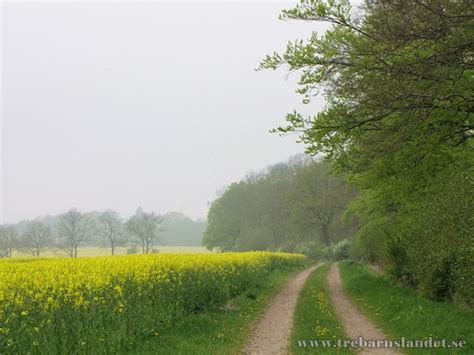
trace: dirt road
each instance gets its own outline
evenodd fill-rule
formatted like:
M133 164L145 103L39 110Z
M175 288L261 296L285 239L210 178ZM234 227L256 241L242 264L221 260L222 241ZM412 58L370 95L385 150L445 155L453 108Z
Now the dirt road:
M366 340L382 340L387 338L371 321L366 318L348 298L343 290L339 267L337 263L332 265L332 266L328 274L328 287L332 304L349 338L354 339L361 337ZM397 354L401 354L393 349L371 349L367 348L360 352L360 354L378 354L382 355Z
M252 336L250 341L244 350L244 354L276 355L283 354L288 354L290 336L292 328L293 316L299 294L308 276L320 265L315 265L301 272L291 279L280 293L274 299L263 315L257 323L253 331Z

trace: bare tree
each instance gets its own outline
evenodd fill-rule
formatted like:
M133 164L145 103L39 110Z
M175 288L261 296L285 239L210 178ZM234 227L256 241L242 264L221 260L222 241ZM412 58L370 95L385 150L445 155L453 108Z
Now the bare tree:
M151 249L154 242L159 238L160 225L163 221L162 216L152 213L148 213L144 212L139 208L136 214L130 218L127 222L126 227L129 233L140 241L142 248L142 253L148 253Z
M20 248L25 250L34 256L40 256L40 253L47 248L52 246L53 242L52 232L50 227L40 221L32 221L27 225L26 229L21 238L21 244Z
M16 245L17 241L17 231L14 225L9 224L7 225L0 225L0 257L11 257L13 249Z
M114 255L117 245L122 242L124 238L125 230L123 221L118 212L111 210L107 210L102 213L98 219L97 223L96 228L97 233L107 242L111 249L111 254Z
M79 246L88 238L93 226L92 222L87 217L85 213L72 209L67 212L59 216L57 225L56 227L61 246L66 250L71 257L77 257L77 251Z

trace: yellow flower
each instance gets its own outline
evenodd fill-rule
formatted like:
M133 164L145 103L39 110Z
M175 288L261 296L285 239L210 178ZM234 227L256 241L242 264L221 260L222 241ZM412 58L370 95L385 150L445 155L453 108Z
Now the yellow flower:
M123 292L122 288L118 285L117 284L114 288L115 292L119 295L122 296Z

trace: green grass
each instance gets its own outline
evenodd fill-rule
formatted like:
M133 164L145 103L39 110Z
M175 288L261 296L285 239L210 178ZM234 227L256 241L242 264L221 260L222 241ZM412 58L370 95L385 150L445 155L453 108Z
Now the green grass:
M264 310L270 300L284 285L295 271L302 268L288 267L280 270L275 270L265 279L261 283L259 287L248 290L234 299L224 307L209 310L199 313L191 314L165 330L151 338L147 339L139 346L126 354L172 354L176 355L181 354L186 355L191 354L195 355L204 354L208 355L219 354L238 354L248 341L252 324Z
M330 267L329 262L315 270L308 279L303 289L297 304L294 317L294 326L291 338L291 349L294 354L310 353L325 354L343 353L347 354L353 352L349 349L331 349L322 347L314 348L308 347L304 348L298 347L297 340L326 340L345 339L347 338L330 303L326 283L326 277Z
M452 303L445 303L434 302L420 296L412 289L393 285L387 278L376 274L365 266L354 262L341 262L341 274L347 293L363 312L393 340L403 337L407 339L417 339L424 340L431 336L433 339L464 340L468 343L463 349L403 349L403 353L432 354L444 353L474 354L474 312L461 309Z
M157 246L153 248L157 250L160 253L209 253L210 251L204 247L200 246ZM111 254L110 248L100 247L80 247L78 250L78 257L107 256ZM63 257L68 256L66 252L62 250L58 249L51 248L41 253L41 257ZM115 251L115 255L127 255L127 247L117 247ZM13 253L13 257L34 257L30 254L15 250ZM140 248L137 248L137 249L140 254Z

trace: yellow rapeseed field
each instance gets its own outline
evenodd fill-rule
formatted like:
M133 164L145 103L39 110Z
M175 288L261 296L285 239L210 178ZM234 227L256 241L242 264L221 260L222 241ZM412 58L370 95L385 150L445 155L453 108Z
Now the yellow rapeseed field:
M261 252L248 253L139 255L69 259L63 258L23 259L0 260L0 353L113 353L126 349L147 336L151 336L187 314L222 304L249 288L257 285L269 273L276 268L305 263L302 255L294 254Z

